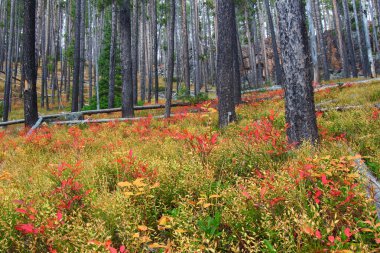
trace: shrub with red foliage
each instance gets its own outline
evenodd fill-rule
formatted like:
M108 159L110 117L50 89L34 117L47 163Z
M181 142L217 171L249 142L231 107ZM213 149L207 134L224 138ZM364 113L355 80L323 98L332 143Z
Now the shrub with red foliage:
M168 133L173 139L185 141L186 144L192 152L198 155L203 165L207 165L207 159L216 146L218 141L218 135L217 133L203 134L193 134L186 130L181 131L183 132L178 132L176 131L172 132L168 131Z
M158 173L157 169L152 169L148 164L148 163L140 161L133 155L133 151L131 149L129 153L126 157L121 158L116 160L116 161L121 168L119 171L119 176L118 180L121 181L136 180L134 179L143 178L147 179L150 181L155 181L158 175Z
M251 123L247 126L243 127L239 134L242 141L247 145L244 147L250 149L249 152L254 151L257 153L266 153L270 155L280 155L290 150L292 146L288 144L286 139L285 128L281 129L277 129L274 125L276 115L273 110L268 117L263 117L259 120Z

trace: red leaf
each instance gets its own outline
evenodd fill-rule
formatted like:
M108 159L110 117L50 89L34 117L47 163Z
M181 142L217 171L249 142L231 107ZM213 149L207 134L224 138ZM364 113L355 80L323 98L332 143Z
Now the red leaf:
M115 248L111 247L107 248L109 249L110 253L117 253L117 250Z
M351 230L350 232L350 228L346 228L344 231L344 232L347 237L351 237L352 235Z
M36 233L36 230L32 224L20 224L15 226L15 229L25 234L29 234Z
M124 253L125 251L126 250L124 245L122 245L119 250L121 252L119 253Z
M321 239L322 237L321 232L318 230L316 230L315 235L318 239Z
M27 211L24 209L18 208L17 207L16 212L27 214Z
M329 237L328 235L328 240L332 243L334 243L335 239L335 237L331 235Z

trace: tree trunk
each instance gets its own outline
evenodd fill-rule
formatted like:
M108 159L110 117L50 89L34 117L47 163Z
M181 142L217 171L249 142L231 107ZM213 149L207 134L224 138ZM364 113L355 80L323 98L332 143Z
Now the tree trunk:
M189 55L188 36L187 19L186 0L182 0L182 37L183 45L182 43L183 55L182 61L183 65L184 76L184 80L186 87L186 91L189 96L190 92L190 76Z
M330 80L330 74L329 65L327 57L327 50L326 43L324 37L324 30L322 24L321 17L320 4L319 0L314 0L314 11L316 18L317 36L317 40L321 48L322 52L321 52L323 64L323 78L325 81Z
M153 42L154 50L153 48L154 60L154 71L155 79L154 77L155 83L155 102L157 105L159 98L159 85L158 66L158 44L157 25L158 21L157 20L157 4L156 0L153 0L153 27L152 32L154 37L153 38L154 41Z
M171 105L173 84L174 64L174 46L175 24L175 19L176 1L174 0L169 0L170 6L170 12L168 16L168 24L167 22L168 30L168 59L167 72L166 93L165 114L165 118L169 118L171 114Z
M277 45L274 27L273 20L270 8L269 0L264 0L267 14L268 18L269 29L270 29L272 45L274 58L275 66L275 81L277 85L282 85L282 68L280 62Z
M131 27L130 4L130 0L123 0L120 12L121 51L122 71L123 82L122 91L122 118L129 118L134 117L133 100L133 93L132 70L132 62L131 39Z
M114 100L115 96L114 92L115 88L115 68L116 60L115 62L116 46L116 40L117 36L116 32L117 28L116 17L116 1L114 0L112 2L112 16L111 27L112 25L111 32L110 57L109 60L110 61L109 72L109 85L108 104L108 108L113 108L114 106Z
M367 15L367 9L363 0L361 0L360 3L361 14L362 18L363 26L365 41L366 50L368 58L369 66L370 66L371 74L372 77L376 77L376 73L375 64L373 57L370 39L368 24Z
M314 26L314 21L313 17L311 0L307 0L306 5L306 14L308 22L309 33L310 43L311 57L313 65L313 80L315 84L319 83L319 68L317 52L317 45L316 32Z
M343 6L345 21L347 41L348 53L349 53L350 67L352 76L356 78L358 77L355 55L353 44L351 26L351 19L347 0L343 0Z
M6 76L4 93L3 112L3 122L8 121L10 107L11 97L12 72L12 60L14 39L14 35L15 13L15 1L11 1L11 6L10 21L9 25L8 42L7 56L6 69Z
M350 76L349 73L348 61L347 57L346 50L342 33L342 27L340 19L340 14L339 7L337 3L337 0L332 0L333 2L333 8L335 19L335 25L338 38L339 48L339 52L341 59L343 70L343 75L346 79L347 78Z
M252 83L257 86L258 81L257 80L257 72L256 53L256 49L253 45L252 42L252 38L250 26L248 18L248 13L247 6L245 6L244 11L245 19L245 23L246 35L248 40L249 54L250 57L249 58L250 66L251 78L248 79L250 83L249 85L251 89L253 87Z
M24 100L24 112L25 124L27 127L31 127L37 122L38 118L37 94L36 85L37 74L35 54L35 37L36 4L36 0L25 0L24 3L24 43L23 47L24 53L23 67L25 75Z
M79 108L79 104L78 97L79 99L79 95L80 67L80 57L81 45L80 41L81 37L81 4L82 0L76 0L76 10L75 31L75 38L74 59L74 70L73 79L72 100L72 104L71 111L73 112L77 112Z
M312 84L310 54L308 44L307 30L305 16L305 10L301 0L277 0L277 8L279 16L279 26L281 51L283 60L283 66L285 77L285 85L286 121L288 126L287 133L289 143L299 145L306 140L316 144L318 138L318 134L315 111L314 98L314 94Z
M79 89L79 95L78 93L79 99L78 104L79 108L77 109L81 110L83 108L84 104L84 88L85 82L84 78L85 62L85 19L86 1L82 0L81 7L81 19L80 30L81 34L80 41L80 68Z
M217 16L217 71L217 81L218 97L219 101L218 105L219 119L219 127L224 128L230 123L236 120L235 106L233 93L234 91L234 84L235 80L234 73L234 67L235 49L232 47L236 46L236 39L237 37L236 32L235 9L234 0L217 0L216 14Z

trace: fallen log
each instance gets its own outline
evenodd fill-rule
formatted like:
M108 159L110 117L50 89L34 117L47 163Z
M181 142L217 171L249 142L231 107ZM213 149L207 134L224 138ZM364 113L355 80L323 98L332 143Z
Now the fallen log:
M112 108L114 109L109 109L93 110L77 112L65 113L58 114L44 115L40 116L42 117L44 122L50 122L53 120L61 118L64 120L64 119L68 119L70 121L75 120L79 120L82 116L100 114L106 113L106 114L118 112L121 112L121 108ZM145 110L164 109L166 105L162 105L158 104L158 105L136 106L135 105L134 110L139 111ZM22 119L18 120L4 122L0 122L0 127L4 127L5 126L21 124L25 123L25 119ZM177 103L170 106L175 107L180 107L192 105L189 103Z

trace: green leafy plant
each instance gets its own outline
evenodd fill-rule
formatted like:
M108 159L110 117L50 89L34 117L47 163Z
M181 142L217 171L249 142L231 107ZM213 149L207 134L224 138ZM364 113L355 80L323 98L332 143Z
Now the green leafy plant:
M221 217L222 217L220 212L216 212L214 216L215 217L209 216L204 219L198 221L198 226L200 230L204 232L209 239L216 238L214 237L219 237L221 234L220 227L221 221Z

